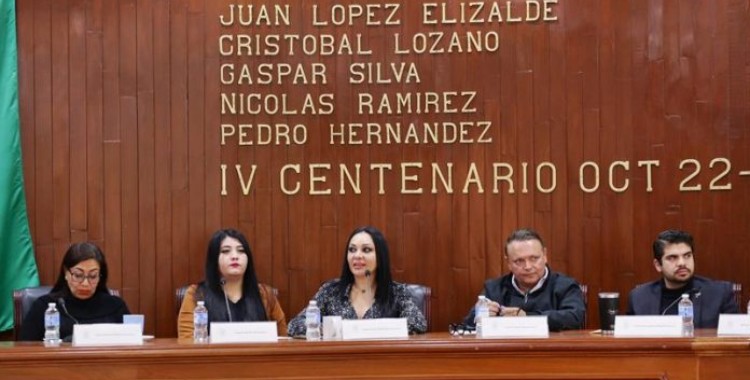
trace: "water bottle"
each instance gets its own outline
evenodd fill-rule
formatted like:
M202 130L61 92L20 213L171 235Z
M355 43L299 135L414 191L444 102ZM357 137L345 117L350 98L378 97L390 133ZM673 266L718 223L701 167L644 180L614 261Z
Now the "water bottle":
M693 304L689 297L687 293L681 294L681 299L678 304L678 313L682 319L682 336L687 337L692 337L694 329L693 315Z
M194 310L194 343L204 343L208 342L208 312L206 307L204 301L197 301L197 305Z
M309 303L305 313L306 337L307 341L321 340L321 313L316 301L312 299Z
M45 326L44 345L49 347L50 346L59 346L61 342L60 337L59 331L60 327L60 315L58 311L54 302L50 302L45 312Z
M475 307L475 316L474 321L475 323L477 336L482 337L482 318L489 317L489 300L483 295L479 295Z

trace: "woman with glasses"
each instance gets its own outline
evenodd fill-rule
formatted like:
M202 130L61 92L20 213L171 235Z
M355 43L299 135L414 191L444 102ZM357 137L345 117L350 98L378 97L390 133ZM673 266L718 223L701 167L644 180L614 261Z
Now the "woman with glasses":
M26 315L20 333L20 340L33 341L42 341L45 332L44 315L49 303L55 303L60 314L60 337L68 342L72 338L73 324L112 323L122 323L124 314L130 313L123 299L111 295L107 287L107 278L108 274L106 260L100 248L89 242L71 244L65 255L61 264L57 281L49 294L42 296L35 301Z

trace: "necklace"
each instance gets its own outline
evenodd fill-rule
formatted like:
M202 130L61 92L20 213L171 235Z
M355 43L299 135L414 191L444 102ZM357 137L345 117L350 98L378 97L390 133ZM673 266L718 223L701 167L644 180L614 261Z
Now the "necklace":
M366 293L366 290L368 290L364 288L360 288L357 284L353 284L353 287L357 290L361 292L362 294Z

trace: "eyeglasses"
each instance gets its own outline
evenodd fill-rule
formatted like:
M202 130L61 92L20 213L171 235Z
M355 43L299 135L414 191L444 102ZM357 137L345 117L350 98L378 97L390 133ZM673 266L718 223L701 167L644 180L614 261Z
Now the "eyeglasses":
M477 333L475 327L469 326L462 324L451 323L448 327L450 334L454 336L473 335Z
M99 282L100 278L100 272L92 273L86 275L81 272L76 272L69 270L73 282L78 283L83 283L85 279L89 279L88 280L90 284L95 284Z

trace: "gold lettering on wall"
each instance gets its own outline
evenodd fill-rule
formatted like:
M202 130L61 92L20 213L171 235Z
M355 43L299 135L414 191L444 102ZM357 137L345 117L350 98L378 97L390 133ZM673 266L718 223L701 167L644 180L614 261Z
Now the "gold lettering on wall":
M576 174L559 176L558 163L519 156L510 162L492 161L492 157L515 143L500 140L509 137L502 124L506 110L498 107L500 73L495 72L467 73L467 78L479 73L481 81L443 80L443 74L457 58L471 67L472 60L495 59L504 52L500 37L502 28L512 28L523 22L534 28L557 22L557 0L496 1L428 1L420 3L391 2L278 4L274 3L229 4L216 15L221 31L216 41L218 60L216 76L220 89L215 102L219 105L220 121L217 125L221 146L231 146L235 149L285 149L302 151L312 143L328 152L347 148L346 156L371 149L417 146L426 152L453 146L466 147L488 158L486 162L453 162L401 160L399 154L384 162L277 162L270 163L226 162L220 165L222 196L236 192L245 196L253 194L256 175L278 175L278 191L289 196L300 195L423 194L428 187L431 194L484 194L486 187L493 194L553 194L561 180L577 180L579 190L588 194L598 192L654 191L654 179L661 164L660 160L615 160L611 162L581 161ZM732 162L719 156L707 162L685 157L674 169L684 174L677 190L687 192L732 190ZM532 126L515 125L521 131ZM636 186L644 178L644 187Z

